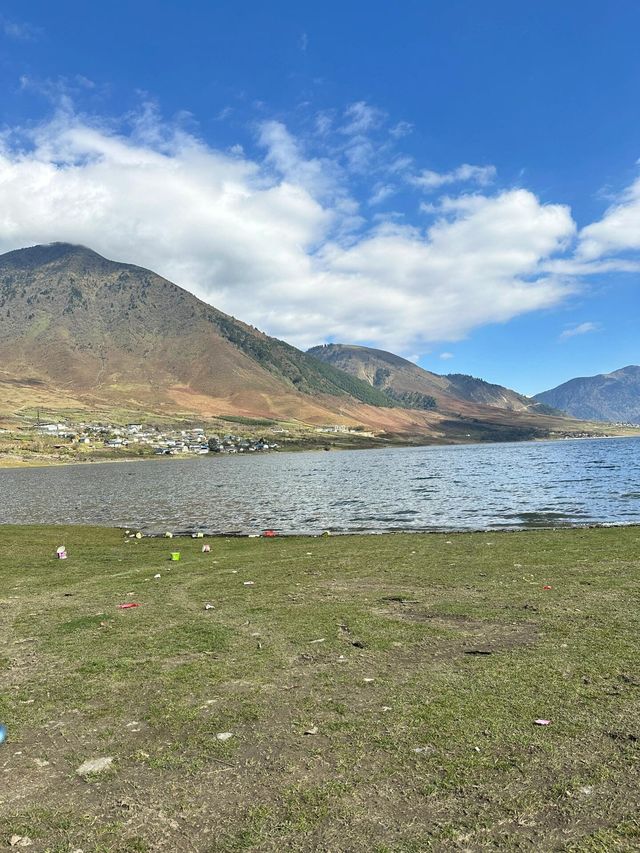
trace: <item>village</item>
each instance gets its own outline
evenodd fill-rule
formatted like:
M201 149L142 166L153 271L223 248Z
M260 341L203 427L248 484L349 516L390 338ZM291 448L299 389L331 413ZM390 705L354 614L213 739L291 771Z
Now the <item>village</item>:
M136 423L119 426L103 423L80 423L71 425L63 422L51 423L38 423L35 427L35 432L40 435L58 439L63 442L79 445L99 446L116 450L136 448L145 449L159 456L165 455L170 456L181 454L203 455L210 453L245 453L262 452L278 449L280 444L262 437L256 438L233 434L220 435L206 432L201 426L184 429L167 429Z
M35 418L30 418L20 425L5 423L0 425L0 467L86 462L114 461L119 459L186 458L203 455L254 454L277 451L348 449L376 446L388 446L394 439L375 435L360 425L350 426L330 424L315 428L309 425L255 418L222 416L210 422L202 423L186 421L145 423L141 418L139 422L117 423L102 417L84 421L73 418L42 418L38 411Z

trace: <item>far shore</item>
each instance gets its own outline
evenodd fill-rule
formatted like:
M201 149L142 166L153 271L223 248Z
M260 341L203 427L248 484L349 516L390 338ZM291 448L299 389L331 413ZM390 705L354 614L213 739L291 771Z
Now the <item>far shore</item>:
M400 441L395 437L387 442L382 437L376 442L366 440L346 446L325 442L318 446L305 446L302 444L269 451L270 454L318 452L326 451L363 450L399 448L471 446L486 446L498 444L519 444L570 441L584 441L635 438L640 438L640 425L637 430L600 435L560 436L535 437L518 440L494 441ZM118 451L109 456L103 455L93 456L88 453L79 453L76 458L62 458L49 454L34 454L32 459L13 454L0 454L0 469L17 469L40 468L122 462L176 461L202 458L202 455L189 453L171 455L122 453ZM225 457L231 455L251 458L254 454L212 453L204 455L208 458L220 456Z

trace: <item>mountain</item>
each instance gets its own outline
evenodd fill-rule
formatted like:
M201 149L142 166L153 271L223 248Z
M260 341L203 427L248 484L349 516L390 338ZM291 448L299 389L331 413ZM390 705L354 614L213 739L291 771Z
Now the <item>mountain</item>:
M640 366L631 365L607 374L572 379L554 388L536 395L535 399L578 418L602 421L640 424Z
M223 413L300 418L315 422L333 421L343 406L393 407L393 403L380 391L221 312L153 272L133 265L113 262L84 247L57 243L9 252L0 257L0 382L9 398L24 397L46 406L57 400L69 407L99 404L168 412Z
M7 423L33 418L38 408L49 416L117 420L162 417L210 418L224 416L290 420L305 425L358 425L391 438L412 443L518 439L577 432L584 425L531 410L532 402L514 392L467 377L437 377L394 355L373 350L344 348L340 359L334 346L306 354L222 312L151 271L133 265L111 261L82 246L56 243L13 251L0 256L0 418ZM348 350L359 357L345 358Z
M329 344L309 349L310 354L368 383L374 388L381 390L400 403L424 409L459 410L460 404L473 403L514 412L537 412L547 414L552 413L539 403L505 387L462 374L439 375L426 370L407 360L391 353L366 347L340 344Z

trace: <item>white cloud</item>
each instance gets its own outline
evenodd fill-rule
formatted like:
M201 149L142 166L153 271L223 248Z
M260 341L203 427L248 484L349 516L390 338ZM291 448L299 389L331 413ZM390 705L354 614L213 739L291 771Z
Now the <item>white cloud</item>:
M316 114L315 119L315 128L316 134L322 137L327 136L333 127L334 117L331 112L323 111Z
M39 29L28 23L8 19L0 14L0 29L4 34L8 38L19 41L33 41L37 39L41 33Z
M588 321L570 327L566 329L560 334L559 339L561 341L569 339L573 337L582 335L597 331L599 331L601 327L599 323Z
M350 135L364 134L380 126L386 117L385 113L381 110L363 101L359 101L351 104L345 109L344 114L346 122L342 129L343 133Z
M394 186L389 184L378 184L373 188L373 192L369 199L369 204L373 206L381 203L394 194L395 190Z
M568 207L543 203L524 189L446 199L429 229L398 225L391 219L378 225L365 223L350 192L347 174L331 159L311 157L281 122L266 122L259 130L265 157L253 160L235 146L232 154L210 148L184 129L162 125L149 107L124 131L106 123L90 122L63 111L54 120L26 133L5 134L0 140L0 250L59 240L85 244L110 258L148 266L220 308L302 347L330 340L367 343L406 353L423 352L429 341L457 340L479 326L558 304L572 291L572 281L545 271L544 265L571 240L575 228ZM369 124L376 119L363 106L351 105L351 120Z
M495 180L496 170L493 165L481 166L463 164L453 170L445 173L440 173L429 170L423 170L419 174L411 176L410 183L426 191L433 191L443 186L458 183L474 183L480 186L487 186Z
M410 134L413 130L413 126L411 123L404 121L399 121L391 128L389 132L392 137L398 139L406 136Z
M583 228L581 232L577 253L578 258L588 262L620 252L640 250L640 177L634 181L606 211L602 219Z
M439 358L443 360L449 360L453 358L454 358L454 354L450 352L444 352L440 353Z

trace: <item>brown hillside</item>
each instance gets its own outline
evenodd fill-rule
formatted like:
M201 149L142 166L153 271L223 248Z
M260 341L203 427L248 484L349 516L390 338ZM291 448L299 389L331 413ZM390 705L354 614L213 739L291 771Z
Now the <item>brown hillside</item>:
M355 402L348 390L350 380L337 371L328 372L312 358L216 310L160 276L136 266L112 262L83 247L55 244L10 252L0 257L0 379L4 381L6 402L20 398L81 402L88 406L114 405L163 412L231 413L261 416L292 417L311 422L332 421L342 399ZM381 394L371 399L388 405Z
M312 348L308 353L369 383L374 387L391 394L401 401L410 402L413 398L415 406L420 408L421 397L434 397L438 411L459 411L462 405L469 403L492 407L513 412L543 412L544 408L535 401L510 389L462 374L439 375L426 370L407 360L389 352L361 346L338 344L330 344ZM428 403L425 399L423 407L428 408Z
M415 441L481 440L545 435L548 430L580 428L580 424L531 412L492 408L452 395L450 378L430 374L394 355L355 347L366 359L331 364L269 336L221 312L154 273L137 266L110 261L82 246L55 244L13 251L0 256L0 414L3 418L40 407L48 411L133 412L162 415L214 416L224 414L294 420L309 424L337 423L359 425ZM430 394L437 398L437 411L431 411L411 399L391 398L391 375L397 391L413 394ZM380 367L392 370L381 382L375 372Z

